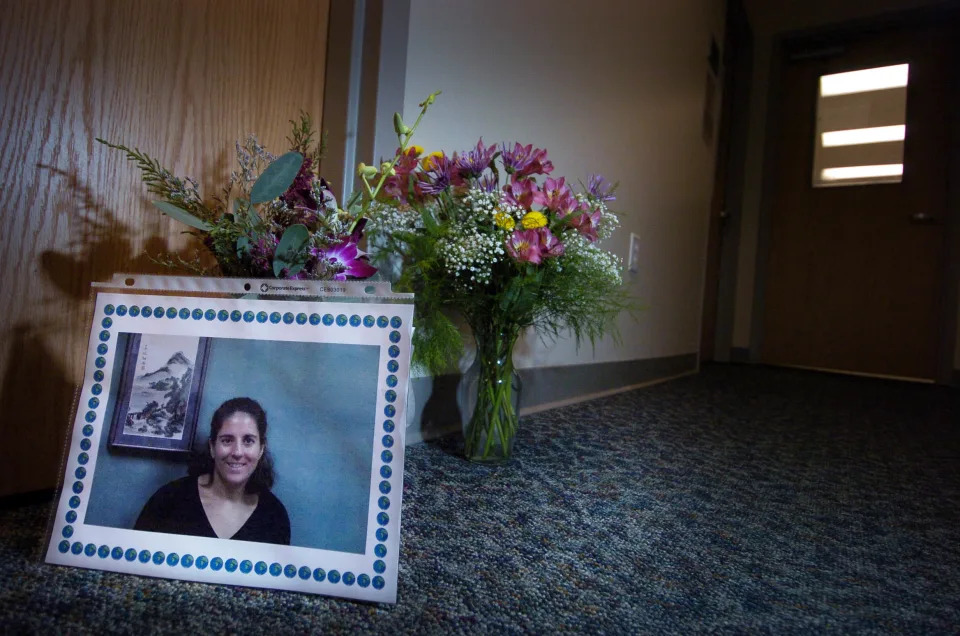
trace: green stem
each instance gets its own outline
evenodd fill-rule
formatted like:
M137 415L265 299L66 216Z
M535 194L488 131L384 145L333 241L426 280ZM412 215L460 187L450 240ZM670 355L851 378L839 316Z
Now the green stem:
M485 320L471 320L477 345L477 363L479 370L476 405L466 432L466 454L468 458L479 461L494 461L508 458L511 451L513 439L516 434L518 415L514 406L514 399L512 350L519 333L519 327L508 321L487 316Z
M407 150L409 143L432 101L439 93L438 91L430 95L421 106L420 112L414 124L406 134L397 136L401 147L385 169L381 170L380 178L377 182L376 187L372 189L365 176L360 176L368 197L362 204L360 212L349 229L352 233L360 219L366 216L368 206L375 200L398 160Z
M430 103L425 101L416 120L410 131L398 139L400 142L400 150L394 157L389 164L386 170L382 170L380 178L370 197L373 201L379 193L386 179L396 163L406 150L410 141L421 122Z

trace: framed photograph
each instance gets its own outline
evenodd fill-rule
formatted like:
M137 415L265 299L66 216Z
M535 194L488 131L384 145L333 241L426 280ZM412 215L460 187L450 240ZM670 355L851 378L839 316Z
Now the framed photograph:
M208 337L136 333L131 335L126 344L123 366L120 373L119 393L111 424L110 445L115 448L124 447L184 452L191 452L197 423L198 405L203 379Z
M344 299L239 299L101 291L97 297L80 400L70 439L64 480L46 556L49 563L211 583L274 588L381 602L396 602L406 409L413 304L382 299L362 303ZM232 505L229 515L216 513Z

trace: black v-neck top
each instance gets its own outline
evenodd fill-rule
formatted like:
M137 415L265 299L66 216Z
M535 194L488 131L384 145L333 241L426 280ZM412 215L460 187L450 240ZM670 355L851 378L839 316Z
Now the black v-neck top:
M166 533L217 538L204 510L198 491L198 477L186 477L167 484L156 491L145 504L133 529ZM259 494L258 504L246 522L230 539L288 545L290 541L290 524L287 512L280 500L269 491L264 491Z

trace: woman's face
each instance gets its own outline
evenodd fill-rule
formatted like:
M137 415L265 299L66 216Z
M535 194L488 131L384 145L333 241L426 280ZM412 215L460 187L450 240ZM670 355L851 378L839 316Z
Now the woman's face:
M265 449L258 432L256 421L249 413L237 412L225 419L216 439L210 441L210 452L214 461L215 473L225 485L239 487L245 485L254 471Z

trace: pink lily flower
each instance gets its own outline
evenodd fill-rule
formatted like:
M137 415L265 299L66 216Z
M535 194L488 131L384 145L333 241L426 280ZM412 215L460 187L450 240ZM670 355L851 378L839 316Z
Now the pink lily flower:
M519 172L518 176L525 176L537 174L548 174L552 172L554 168L552 162L546 159L547 153L546 149L537 149L533 159L527 167Z
M591 242L595 242L598 238L597 231L601 215L601 211L597 210L592 212L584 212L574 217L570 217L570 224L577 229L580 234L587 238Z
M530 211L534 205L543 205L545 198L535 182L531 179L518 179L514 176L509 184L504 187L505 200L509 203Z
M554 257L561 256L564 252L565 246L547 227L543 227L536 230L540 235L540 248L544 257Z
M537 230L517 230L507 239L506 246L507 251L516 261L521 263L528 262L535 264L539 264L541 260L540 236Z
M558 181L551 178L547 178L544 183L543 189L544 201L544 207L554 212L557 218L563 218L575 210L576 210L579 204L569 187L564 184L565 179L562 176Z
M418 168L420 151L419 147L415 147L408 148L406 152L400 156L394 166L395 175L387 178L384 184L383 192L395 199L404 202L408 202L409 176ZM418 185L414 183L414 194L419 196L420 194Z
M557 179L550 178L546 178L542 189L545 195L549 198L553 198L560 195L565 191L569 191L569 188L565 184L565 177L561 177Z

